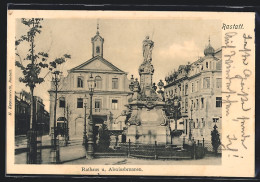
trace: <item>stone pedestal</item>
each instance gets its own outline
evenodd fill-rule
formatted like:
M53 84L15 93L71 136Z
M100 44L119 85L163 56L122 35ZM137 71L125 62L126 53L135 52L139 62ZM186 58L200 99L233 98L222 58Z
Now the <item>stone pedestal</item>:
M161 107L156 107L152 109L149 109L144 107L140 107L132 113L132 118L136 119L136 121L140 122L135 125L130 125L127 130L127 140L131 139L130 140L131 142L138 143L150 144L154 144L155 141L157 141L157 144L170 144L170 130L168 125L167 124L166 116L165 116L164 112Z
M130 113L126 122L128 126L126 133L127 142L130 138L130 141L134 143L151 144L155 144L155 140L159 144L171 144L170 129L168 124L168 120L163 109L165 108L165 103L161 95L156 93L157 88L153 82L153 78L154 68L152 64L152 50L155 43L147 36L143 43L143 55L144 59L139 67L140 83L136 77L136 79L132 78L132 82L129 86L130 90L133 91L133 95L131 99L129 99L129 103L128 105ZM161 84L157 86L164 87ZM161 93L162 93L161 88L160 89Z

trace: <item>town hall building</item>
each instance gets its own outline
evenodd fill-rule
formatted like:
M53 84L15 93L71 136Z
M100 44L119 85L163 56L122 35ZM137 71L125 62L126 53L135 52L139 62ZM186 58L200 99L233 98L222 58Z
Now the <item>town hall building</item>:
M127 73L121 70L103 57L103 48L104 40L101 36L98 28L96 34L91 40L92 46L92 58L73 68L68 71L68 76L61 78L59 85L57 101L57 126L61 126L68 121L69 131L69 136L83 136L85 107L86 107L87 123L89 122L90 104L90 93L87 82L91 75L96 79L96 86L94 90L92 106L93 110L94 134L97 134L99 127L106 122L109 131L122 131L125 125L125 116L121 113L126 109L125 106L128 101L128 96L130 92L129 87L129 81L127 78ZM54 115L54 103L55 87L53 82L49 91L50 97L50 127L53 127Z

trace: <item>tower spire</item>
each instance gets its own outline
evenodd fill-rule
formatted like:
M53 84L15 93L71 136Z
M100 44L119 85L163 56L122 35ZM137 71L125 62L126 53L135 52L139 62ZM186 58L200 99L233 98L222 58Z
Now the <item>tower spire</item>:
M97 21L97 34L99 34L99 18Z

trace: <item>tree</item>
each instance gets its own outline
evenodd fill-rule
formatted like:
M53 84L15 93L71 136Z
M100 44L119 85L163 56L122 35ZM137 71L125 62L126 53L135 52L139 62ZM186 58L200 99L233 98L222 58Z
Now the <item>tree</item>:
M16 54L16 58L20 58L14 62L16 66L22 70L23 76L19 78L19 81L23 83L29 87L31 96L30 120L30 130L35 131L36 129L34 105L34 89L37 84L41 84L44 80L44 78L40 76L42 69L47 68L51 71L58 67L56 65L64 63L67 58L71 56L66 54L60 58L56 58L55 60L47 63L48 56L49 57L48 53L42 52L35 53L35 40L34 40L37 35L41 33L42 25L41 27L42 18L34 18L28 19L22 18L20 22L29 28L29 29L26 35L22 35L19 39L15 41ZM17 48L23 41L27 41L29 44L29 48L26 56L22 61L21 55L18 53ZM31 137L28 142L32 143L36 143L36 135L34 131L27 137ZM35 159L29 159L29 163L36 163ZM36 156L32 154L32 158L36 158ZM33 150L35 153L35 149L31 149ZM36 148L38 146L33 146Z
M213 148L215 154L217 155L217 151L219 146L220 146L221 142L220 141L220 135L217 129L217 126L215 125L214 125L213 129L214 128L211 132L211 140Z

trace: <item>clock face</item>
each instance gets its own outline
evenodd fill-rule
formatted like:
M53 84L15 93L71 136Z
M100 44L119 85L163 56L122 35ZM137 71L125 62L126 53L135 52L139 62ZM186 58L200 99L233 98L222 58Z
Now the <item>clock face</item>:
M96 62L95 65L96 67L100 67L100 62Z

